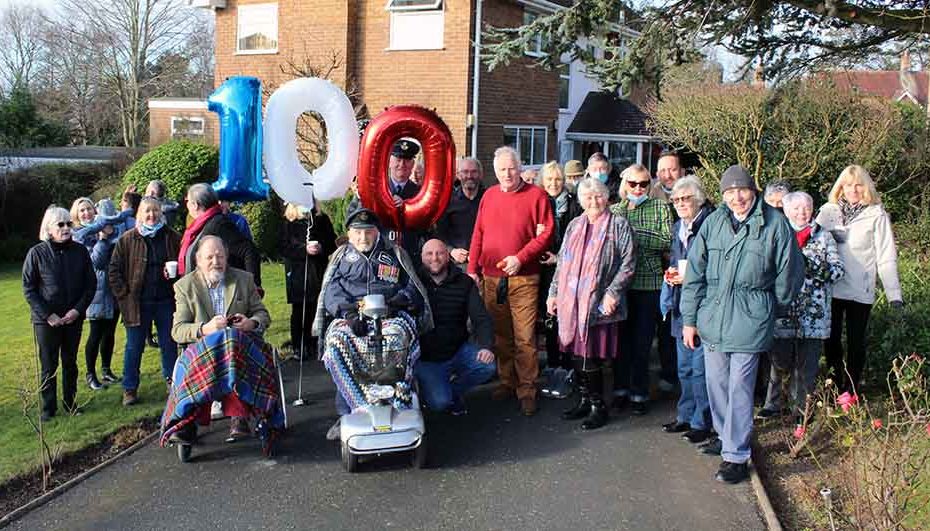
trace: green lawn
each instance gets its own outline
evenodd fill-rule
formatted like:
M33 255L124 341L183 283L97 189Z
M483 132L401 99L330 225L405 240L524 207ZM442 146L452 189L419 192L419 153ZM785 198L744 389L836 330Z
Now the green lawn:
M4 325L0 331L0 427L0 482L38 466L38 443L35 434L23 415L22 401L19 397L21 388L36 389L36 356L28 305L23 298L21 286L21 266L17 264L0 265L0 320ZM84 414L77 417L64 416L59 406L59 416L46 426L50 445L64 452L74 451L98 442L121 427L143 418L157 416L162 411L166 395L160 372L158 349L147 348L143 356L139 404L128 408L121 405L122 390L118 383L100 391L91 391L84 383L85 366L82 346L87 333L86 326L78 356L79 377L78 400L84 407ZM267 263L263 265L262 277L266 293L265 302L274 321L267 337L275 344L280 344L287 336L289 308L285 301L283 265ZM122 375L125 332L121 324L117 328L113 370ZM38 412L34 402L31 414L34 419Z

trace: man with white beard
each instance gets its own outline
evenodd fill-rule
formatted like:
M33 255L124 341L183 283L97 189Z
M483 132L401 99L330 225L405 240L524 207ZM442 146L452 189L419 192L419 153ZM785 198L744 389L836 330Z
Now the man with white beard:
M202 237L196 250L196 269L179 280L174 286L176 305L171 336L180 344L196 343L203 338L230 328L259 335L271 324L270 316L263 303L252 275L248 272L227 266L227 250L220 237L209 235ZM228 442L233 441L249 434L247 418L233 415Z

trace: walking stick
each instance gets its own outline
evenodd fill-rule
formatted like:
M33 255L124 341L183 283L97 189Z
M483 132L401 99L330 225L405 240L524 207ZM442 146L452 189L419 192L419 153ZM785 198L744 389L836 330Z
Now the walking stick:
M305 252L305 266L304 270L303 283L301 323L301 335L299 365L298 392L297 397L292 404L296 407L304 406L306 403L302 396L302 381L305 352L306 335L305 331L306 323L307 280L308 274L309 255L306 252L306 246L309 245L311 230L313 226L313 214L311 213L308 219L304 250Z

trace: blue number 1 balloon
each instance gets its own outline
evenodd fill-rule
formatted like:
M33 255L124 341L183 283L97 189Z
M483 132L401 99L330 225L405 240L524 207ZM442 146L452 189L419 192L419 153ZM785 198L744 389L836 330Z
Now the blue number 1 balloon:
M267 199L270 187L263 181L262 164L262 107L261 82L255 77L230 77L208 97L208 109L218 114L220 127L219 177L213 186L221 200L248 202Z

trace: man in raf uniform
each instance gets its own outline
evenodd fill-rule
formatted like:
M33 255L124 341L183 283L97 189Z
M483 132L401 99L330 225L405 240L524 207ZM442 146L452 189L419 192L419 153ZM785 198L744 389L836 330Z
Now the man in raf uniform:
M351 367L361 364L357 359L362 339L368 334L368 325L360 317L358 303L368 294L382 294L392 311L392 317L384 321L385 329L390 328L403 337L409 353L419 353L418 336L432 329L432 315L426 296L426 290L416 274L414 266L406 252L381 236L377 217L369 209L361 208L348 216L347 224L349 242L335 251L324 276L312 334L316 337L326 336L322 342L322 359L337 385L336 408L340 415L346 414L363 402L364 394L361 384L354 379ZM326 436L331 437L338 433L338 421ZM415 358L408 361L415 363Z

